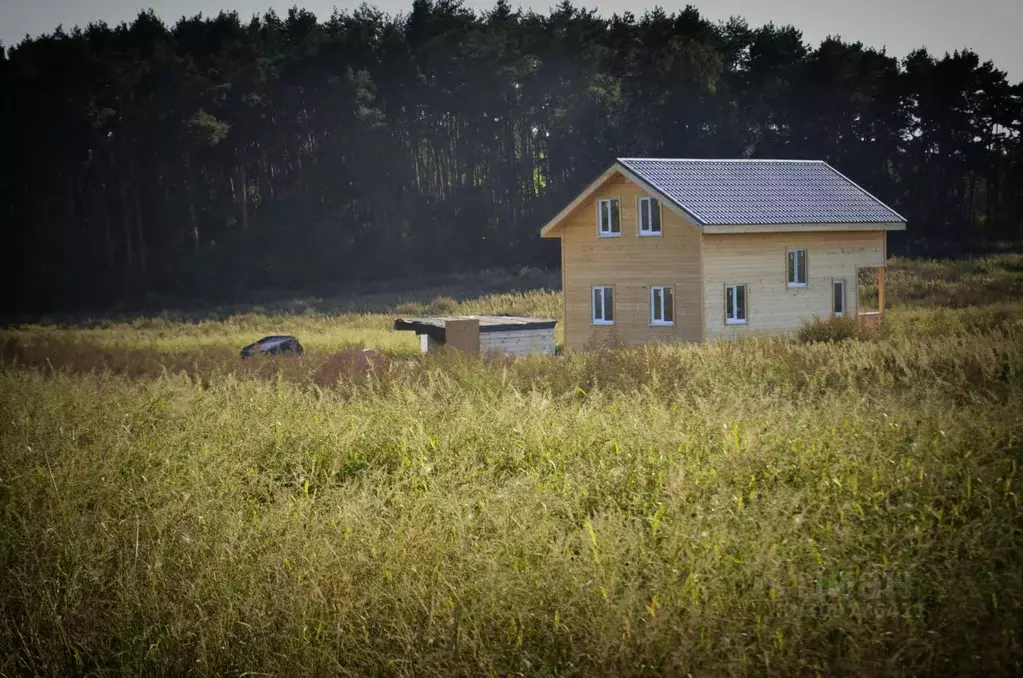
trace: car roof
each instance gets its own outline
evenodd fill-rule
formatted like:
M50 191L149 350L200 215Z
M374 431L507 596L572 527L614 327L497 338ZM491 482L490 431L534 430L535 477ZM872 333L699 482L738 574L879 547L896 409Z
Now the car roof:
M274 336L268 336L261 339L256 343L261 345L282 343L295 340L295 337L286 335L276 335Z

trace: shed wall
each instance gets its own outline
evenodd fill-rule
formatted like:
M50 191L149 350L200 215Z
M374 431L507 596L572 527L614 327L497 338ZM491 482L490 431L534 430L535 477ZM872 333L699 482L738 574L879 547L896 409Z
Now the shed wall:
M548 329L534 329L486 332L480 334L480 352L497 351L504 354L517 356L532 354L540 354L553 355L555 351L554 328Z

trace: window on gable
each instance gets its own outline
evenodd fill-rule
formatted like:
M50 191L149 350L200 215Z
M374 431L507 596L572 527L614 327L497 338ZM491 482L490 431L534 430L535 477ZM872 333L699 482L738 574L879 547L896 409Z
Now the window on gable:
M602 199L598 201L598 234L602 237L613 237L620 236L621 232L620 213L620 201L615 198L611 199Z
M842 317L845 313L845 280L833 280L833 312L836 317Z
M803 287L807 286L807 249L791 249L787 251L787 283L788 287Z
M747 323L747 290L746 285L734 285L726 285L725 312L726 324L743 324Z
M674 325L674 312L673 287L667 286L651 286L650 291L651 313L651 325Z
M614 323L614 294L613 287L610 286L592 287L592 323L595 325L610 325Z
M638 199L639 233L642 236L655 236L661 234L661 209L657 199L649 197L641 197Z

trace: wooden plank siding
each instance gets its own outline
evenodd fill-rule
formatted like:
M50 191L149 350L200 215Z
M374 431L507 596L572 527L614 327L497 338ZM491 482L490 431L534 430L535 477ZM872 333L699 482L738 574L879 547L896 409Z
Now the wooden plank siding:
M519 356L533 354L553 355L555 351L554 329L538 329L516 330L480 333L480 349L483 354L493 351L507 355Z
M732 338L757 333L780 333L798 329L803 321L816 315L823 318L832 316L832 280L844 279L846 283L846 315L855 317L858 309L857 270L864 267L881 267L885 265L885 231L831 231L768 233L703 234L705 323L704 336L708 339L721 337ZM747 284L747 325L729 325L725 324L725 287L729 284ZM789 289L787 285L787 250L804 247L807 251L807 287Z
M640 236L638 230L638 198L649 194L620 174L616 174L565 218L561 233L563 289L565 297L564 335L566 346L571 349L583 349L591 339L603 339L613 331L623 342L631 344L677 341L699 342L703 337L703 293L701 259L701 234L691 223L661 203L662 234L658 236ZM650 287L663 285L674 287L675 320L673 326L652 326L650 314ZM592 286L610 285L614 288L614 324L609 327L592 325L591 304ZM617 237L598 237L597 202L606 198L620 198L621 235Z

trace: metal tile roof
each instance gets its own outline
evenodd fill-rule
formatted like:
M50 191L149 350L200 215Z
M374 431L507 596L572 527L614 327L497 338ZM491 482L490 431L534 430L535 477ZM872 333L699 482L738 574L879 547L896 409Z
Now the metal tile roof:
M719 160L619 158L619 163L694 218L698 223L707 225L858 223L900 223L907 220L823 161L775 160Z

